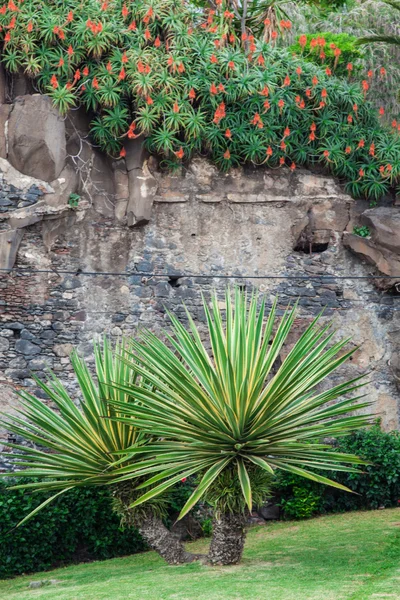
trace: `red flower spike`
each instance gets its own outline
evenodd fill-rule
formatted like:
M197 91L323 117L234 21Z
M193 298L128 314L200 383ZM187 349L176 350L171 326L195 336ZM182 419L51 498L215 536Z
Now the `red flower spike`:
M120 157L123 158L126 156L126 149L124 148L122 148L119 154Z
M290 78L287 74L284 80L283 85L284 86L289 86L291 82Z
M315 87L318 83L318 79L315 75L312 80L313 87L314 85Z
M126 76L126 72L124 68L125 67L122 67L119 74L118 79L119 80L124 80Z
M370 80L373 76L373 72L372 70L368 70L367 75L369 79L370 77Z
M365 144L365 143L364 139L361 139L358 144L358 148L364 148Z
M159 48L161 44L161 42L159 36L157 36L154 42L154 46L157 48Z
M10 32L7 32L4 38L4 42L6 43L10 42L11 38Z
M81 79L81 74L79 69L78 68L75 72L74 77L74 82L75 82Z
M263 105L265 110L265 111L269 110L271 106L269 101L267 100L266 100Z
M27 26L27 29L28 33L31 33L33 29L33 25L31 21L30 21Z
M147 41L151 40L151 34L148 28L147 27L144 33L144 36Z
M375 144L373 143L371 143L369 150L369 155L373 157L375 156Z
M181 160L184 156L184 152L182 147L181 146L179 150L175 152L176 157Z
M345 154L350 154L352 149L351 148L350 146L346 146L345 150Z
M315 123L312 123L310 127L310 130L315 132L317 128Z
M126 52L127 51L124 51L121 59L121 62L124 64L128 63L128 58Z
M332 75L332 71L328 66L325 71L327 76L331 76Z
M129 12L128 8L127 8L126 4L124 4L121 12L124 19L128 16Z
M132 21L127 29L131 31L135 31L137 29L136 22L134 21Z
M315 141L316 137L314 132L311 132L309 135L309 140L311 141Z
M235 63L233 61L229 61L228 64L228 68L233 69L235 68Z
M331 153L327 150L326 149L323 153L323 155L325 158L329 158L330 154Z
M154 103L153 99L149 96L147 96L146 101L147 104L149 105L153 105Z
M179 113L179 106L177 102L176 100L173 106L173 112L175 113Z
M224 154L223 156L225 160L229 160L231 156L230 153L229 149L227 149Z
M381 67L380 70L380 74L383 79L386 75L386 69L383 67Z
M379 109L379 114L380 116L384 116L385 112L384 106L383 108L382 105Z
M287 146L286 145L286 144L283 139L280 144L280 149L283 151L285 151Z
M99 85L96 75L93 79L92 83L92 87L95 89L99 89Z
M359 174L360 178L364 177L365 173L363 169L361 168L360 167Z
M304 50L304 49L307 44L307 36L303 34L303 35L300 36L298 41L302 49Z
M281 167L282 166L285 164L285 159L284 157L280 157L279 163Z
M53 74L50 80L51 86L54 88L52 89L57 89L59 86L58 81L56 75Z
M190 90L188 95L191 100L192 100L196 98L196 94L194 89L192 87L191 90Z
M210 87L210 94L215 95L219 92L218 91L214 83L212 83Z
M89 69L86 65L86 67L84 67L83 71L83 75L86 76L90 75L89 74Z
M267 151L266 149L266 154L268 158L272 156L273 155L273 151L271 147L272 146L268 146Z
M288 137L289 136L291 132L289 128L287 126L284 131L284 138Z
M276 31L272 31L271 34L271 38L272 40L276 40L278 36L278 32Z
M185 477L184 476L181 480L181 482L186 482L187 478Z
M225 134L224 134L226 138L230 139L232 138L232 134L229 128L227 130L226 128Z
M348 123L351 124L353 121L353 117L350 113L347 118Z
M210 62L213 64L218 64L218 60L216 56L214 55L216 54L212 54L210 58Z
M296 169L296 165L293 161L292 164L290 166L290 170L293 171Z
M72 10L70 11L69 12L67 16L67 22L69 22L69 23L73 21L73 12Z
M73 56L74 52L74 51L71 45L70 44L67 50L67 53L69 57Z

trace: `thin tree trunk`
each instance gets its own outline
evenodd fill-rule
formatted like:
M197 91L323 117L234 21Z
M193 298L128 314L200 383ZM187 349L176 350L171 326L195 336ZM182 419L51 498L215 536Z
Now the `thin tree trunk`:
M154 550L169 564L179 564L192 562L198 559L198 555L192 554L186 551L182 543L174 534L169 531L160 518L153 515L149 515L135 522L140 533L149 546Z
M246 538L246 524L247 518L245 514L222 513L215 516L213 522L213 534L208 555L208 559L211 564L218 565L228 565L240 563Z

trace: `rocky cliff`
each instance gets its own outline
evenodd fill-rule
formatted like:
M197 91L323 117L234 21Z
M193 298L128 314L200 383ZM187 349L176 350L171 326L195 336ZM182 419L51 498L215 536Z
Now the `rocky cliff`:
M128 144L125 160L111 161L96 150L89 140L87 118L78 110L62 120L45 96L25 94L0 107L0 408L12 411L16 404L15 390L22 386L36 390L32 372L41 377L49 366L71 387L69 353L74 346L90 358L93 337L131 335L142 325L156 329L167 325L166 308L183 316L183 301L202 322L201 293L233 283L265 292L271 302L278 295L281 309L299 298L299 314L296 324L299 330L326 306L324 318L333 320L339 334L350 336L359 349L344 370L348 376L370 371L368 394L386 429L399 427L400 379L400 208L391 201L372 209L346 195L338 183L324 175L301 170L236 169L225 176L201 158L175 174L161 172L154 157L147 157L138 141ZM353 233L354 226L367 226L365 239Z

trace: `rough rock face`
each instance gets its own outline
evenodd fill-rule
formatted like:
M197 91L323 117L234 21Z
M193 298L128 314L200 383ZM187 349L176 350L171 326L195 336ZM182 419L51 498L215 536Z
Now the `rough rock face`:
M57 110L52 107L51 100L46 96L36 95L17 97L8 121L8 159L17 170L25 174L47 181L52 181L58 177L65 164L66 154L65 124Z
M370 231L370 237L365 238L352 234L345 235L345 245L367 262L375 266L377 270L385 276L391 276L393 279L380 279L379 284L382 289L396 288L396 286L400 286L400 207L382 207L384 206L367 210L363 212L360 218L360 222L364 225L368 226Z

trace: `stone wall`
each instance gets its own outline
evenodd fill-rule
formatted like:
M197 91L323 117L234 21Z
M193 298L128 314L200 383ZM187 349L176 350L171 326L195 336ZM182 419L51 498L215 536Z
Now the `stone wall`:
M92 341L106 333L113 337L134 334L142 325L157 330L168 325L166 308L184 318L184 302L200 323L204 321L201 298L215 288L222 296L225 285L236 284L265 293L269 304L278 296L280 311L299 298L298 318L292 340L324 306L324 319L332 319L339 335L351 337L358 349L339 376L351 376L370 371L367 393L386 430L399 427L399 391L400 309L398 257L400 253L400 242L395 225L399 209L390 205L366 210L365 203L353 201L333 179L303 170L238 169L225 176L204 160L197 159L176 175L160 173L155 160L145 157L140 147L131 147L125 163L109 163L90 148L88 161L107 181L85 179L85 186L74 163L71 144L83 145L75 125L66 136L67 157L56 180L42 181L36 171L22 174L19 160L7 155L0 164L3 177L0 192L4 209L0 216L0 259L5 270L0 273L0 409L10 411L16 408L15 390L22 387L37 391L32 372L41 378L49 366L61 377L73 394L75 388L69 358L73 346L92 360ZM371 227L371 235L366 241L352 234L353 226L366 222ZM79 205L72 207L68 200L70 192L80 192Z

